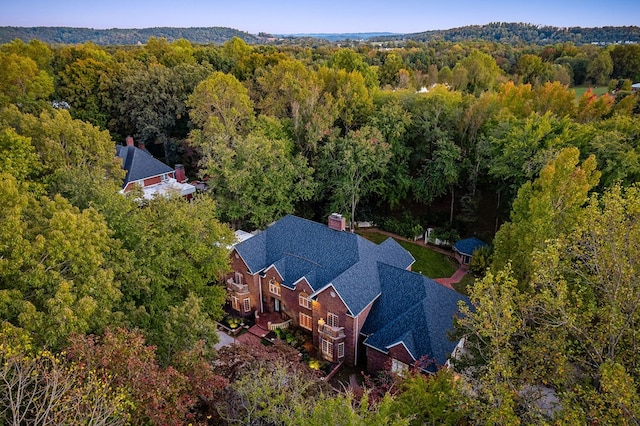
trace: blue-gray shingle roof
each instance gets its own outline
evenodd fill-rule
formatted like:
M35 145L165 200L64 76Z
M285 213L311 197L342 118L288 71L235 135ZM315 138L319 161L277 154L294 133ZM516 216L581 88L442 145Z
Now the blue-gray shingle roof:
M464 239L457 241L454 245L454 249L463 255L472 256L474 251L479 248L487 245L486 243L475 237Z
M379 263L380 280L382 293L373 306L362 329L363 334L368 335L365 344L385 353L392 347L402 343L416 360L426 356L436 361L438 365L444 364L458 342L449 341L448 332L453 329L453 317L458 311L458 302L463 301L469 305L469 299L451 290L420 274Z
M148 151L140 149L134 146L126 146L116 145L116 150L117 156L121 158L123 162L123 168L127 173L123 185L124 189L130 182L134 182L139 180L172 172L175 170L153 157Z
M414 258L391 238L379 245L373 243L353 233L333 230L323 224L289 215L284 217L256 236L236 245L236 249L243 259L252 273L257 273L273 265L278 269L283 279L282 284L290 288L301 278L305 277L315 292L331 284L347 306L352 315L357 315L380 294L380 290L377 263L384 262L400 268L406 268L414 262Z

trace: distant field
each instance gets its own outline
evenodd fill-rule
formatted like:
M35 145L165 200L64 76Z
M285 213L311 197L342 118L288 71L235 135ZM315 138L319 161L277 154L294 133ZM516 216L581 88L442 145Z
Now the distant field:
M589 86L579 86L574 88L576 96L576 99L578 99L591 87ZM600 96L608 92L608 88L605 86L596 86L591 88L596 95Z

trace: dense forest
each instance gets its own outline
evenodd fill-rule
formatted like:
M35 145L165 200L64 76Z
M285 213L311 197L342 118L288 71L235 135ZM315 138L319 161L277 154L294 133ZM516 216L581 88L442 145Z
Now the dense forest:
M0 45L0 192L3 208L0 223L0 423L193 424L381 425L462 424L637 424L640 420L640 369L638 324L640 319L640 99L632 84L640 81L640 45L510 44L493 41L413 41L395 49L362 42L355 47L250 45L237 36L217 46L153 37L138 46L84 44L50 45L38 40L16 40ZM472 270L479 276L468 292L473 304L457 321L455 334L465 339L465 353L435 375L409 374L368 377L359 393L334 389L298 358L298 352L281 343L259 350L242 344L216 351L215 321L222 318L226 295L220 279L228 270L232 229L257 230L288 213L322 221L330 212L341 212L351 221L370 220L387 230L412 238L431 226L450 239L475 235L494 243L473 258ZM120 194L123 172L114 151L129 134L168 164L183 163L190 177L209 184L192 202L171 197L142 202L138 193ZM587 86L605 87L600 96Z

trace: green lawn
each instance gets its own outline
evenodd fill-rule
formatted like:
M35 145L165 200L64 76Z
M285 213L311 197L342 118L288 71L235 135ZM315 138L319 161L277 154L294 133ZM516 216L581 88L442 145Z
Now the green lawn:
M470 295L469 294L469 290L473 285L476 279L472 274L468 273L467 273L459 283L455 284L453 284L454 289L458 292L466 296Z
M580 97L591 87L589 86L578 86L573 88L575 91L576 99L580 99ZM596 86L591 88L596 95L600 96L608 92L608 87L606 86Z
M400 240L396 240L399 244L412 254L416 260L411 269L428 277L435 278L450 277L457 269L457 264L454 263L454 260L445 255L414 243ZM362 236L378 244L382 242L388 238L385 234L371 233L362 233Z

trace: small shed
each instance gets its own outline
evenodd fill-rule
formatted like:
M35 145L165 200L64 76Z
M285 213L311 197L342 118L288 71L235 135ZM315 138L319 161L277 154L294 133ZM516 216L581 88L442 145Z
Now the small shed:
M459 263L463 265L469 265L471 261L473 254L478 248L483 247L488 245L481 240L475 237L471 237L457 241L454 245L453 248L455 252L455 256Z

